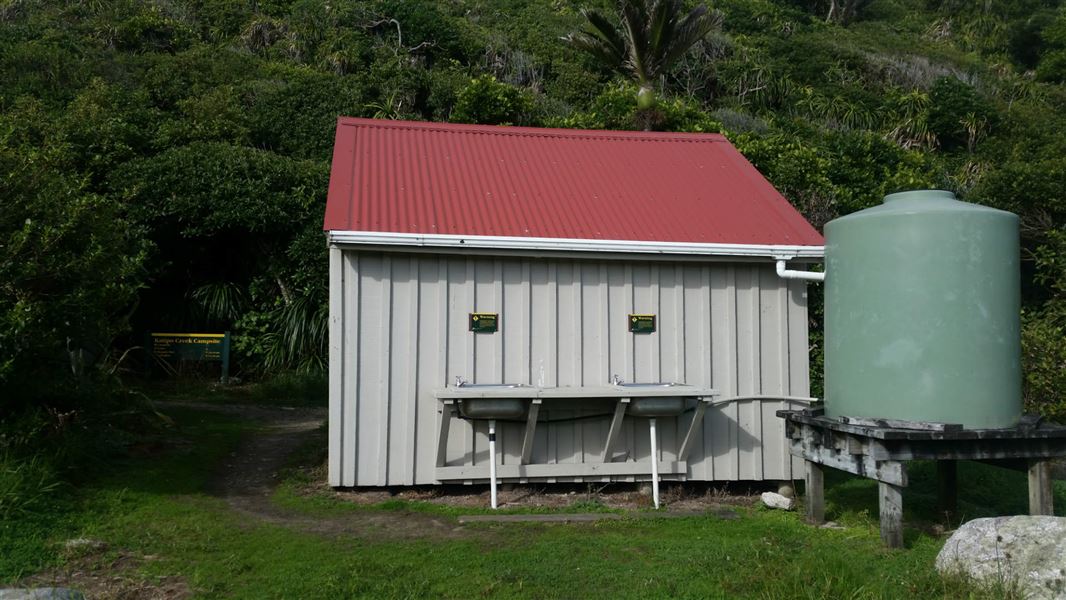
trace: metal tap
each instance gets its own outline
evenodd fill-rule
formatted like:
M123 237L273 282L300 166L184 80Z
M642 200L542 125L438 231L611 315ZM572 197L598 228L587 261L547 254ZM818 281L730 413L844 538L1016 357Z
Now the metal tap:
M611 383L614 385L619 386L623 384L623 380L622 379L618 374L614 374L611 379Z
M462 377L463 376L458 375L455 378L455 386L457 387L461 387L468 382Z

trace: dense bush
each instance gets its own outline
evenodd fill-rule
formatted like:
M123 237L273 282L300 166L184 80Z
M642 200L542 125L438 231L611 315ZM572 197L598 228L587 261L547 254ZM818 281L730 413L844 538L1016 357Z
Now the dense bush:
M16 410L43 390L82 378L97 360L109 352L116 334L124 333L125 320L143 280L145 247L136 229L112 200L87 190L84 179L70 175L69 156L58 150L0 144L0 197L5 199L0 219L0 411Z
M942 148L947 149L967 148L972 151L980 139L989 134L996 123L996 114L990 103L986 100L971 86L951 77L942 77L935 82L930 92L930 105L928 121L930 131L935 135Z
M1052 296L1041 308L1023 312L1023 363L1025 374L1025 392L1026 408L1035 413L1040 413L1060 421L1066 421L1066 345L1062 344L1066 336L1066 229L1059 229L1047 233L1045 241L1036 251L1037 279L1048 287Z
M471 80L468 86L459 92L451 118L452 122L500 125L527 125L534 124L533 108L534 103L529 93L513 86L498 81L492 76L483 76Z
M1051 414L1060 388L1056 340L1066 300L1049 273L1066 252L1055 236L1066 217L1066 88L1066 15L1058 0L976 3L953 0L862 2L795 0L722 0L723 30L694 47L654 83L663 90L654 110L637 111L634 87L559 40L582 25L581 7L611 12L617 4L607 0L542 2L261 0L252 4L202 0L185 3L38 0L0 5L0 291L0 399L4 408L42 402L47 382L67 387L136 344L145 330L163 327L208 327L233 331L241 374L322 368L324 354L326 250L320 229L335 122L338 115L564 127L724 132L815 225L878 202L884 194L908 188L949 187L975 201L1019 212L1024 223L1024 274L1028 394Z

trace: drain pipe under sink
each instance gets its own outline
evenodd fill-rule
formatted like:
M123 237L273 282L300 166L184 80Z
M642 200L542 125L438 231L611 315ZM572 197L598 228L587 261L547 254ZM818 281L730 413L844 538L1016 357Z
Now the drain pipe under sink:
M652 480L653 502L656 510L660 508L659 486L658 463L657 441L656 430L656 419L652 416L649 420Z
M497 497L496 452L496 423L494 419L490 419L488 423L489 432L490 474L490 483L491 505L491 509L497 509Z

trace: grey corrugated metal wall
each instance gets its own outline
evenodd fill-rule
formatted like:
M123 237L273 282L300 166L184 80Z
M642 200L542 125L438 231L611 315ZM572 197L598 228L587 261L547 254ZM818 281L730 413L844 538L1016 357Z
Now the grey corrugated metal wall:
M806 294L804 282L778 279L772 263L494 257L331 249L329 481L334 487L433 484L440 406L432 391L452 384L457 375L478 383L523 383L548 386L605 385L613 374L634 382L672 381L717 388L724 397L755 394L806 396L809 388ZM788 455L782 422L774 413L786 405L776 401L748 401L708 409L701 439L688 458L688 480L792 479L801 466ZM535 441L532 463L598 461L610 420L604 418L540 425ZM488 460L486 424L455 421L449 437L448 465L482 465ZM648 461L647 420L628 418L620 449L631 451L627 460ZM672 460L692 413L676 419L659 419L661 460ZM518 463L522 439L521 423L502 423L498 437L502 464ZM610 411L612 405L587 400L581 405L544 403L542 420ZM493 335L468 332L469 312L499 312L501 329ZM657 313L658 333L638 335L627 332L628 313Z

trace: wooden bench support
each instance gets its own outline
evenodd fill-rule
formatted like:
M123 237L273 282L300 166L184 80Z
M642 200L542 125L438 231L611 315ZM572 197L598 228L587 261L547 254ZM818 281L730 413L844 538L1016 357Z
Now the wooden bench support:
M885 482L878 482L880 523L880 531L882 542L885 546L892 548L903 548L903 523L902 518L903 508L901 487Z
M436 462L437 468L442 467L446 465L448 437L451 422L456 412L456 407L454 401L445 401L442 405L442 411L438 439Z
M1050 462L1045 459L1031 459L1029 463L1028 476L1029 498L1029 515L1053 515L1053 501L1050 471Z
M920 424L879 419L831 418L816 409L778 411L777 415L786 420L786 436L792 456L806 460L807 518L812 524L824 521L823 468L830 467L878 481L880 527L882 540L886 546L896 548L903 546L902 491L907 484L906 461L931 460L937 464L938 509L950 523L957 516L957 462L961 460L983 461L1009 468L1028 467L1030 515L1053 515L1053 503L1049 460L1066 456L1066 427L1024 419L1017 427L998 429L967 429L951 424Z
M685 461L693 446L696 438L701 434L700 430L708 404L710 404L713 398L699 398L693 417L684 439L678 453L678 461Z
M503 464L497 466L497 478L518 479L568 477L605 478L623 476L630 476L642 481L650 480L651 464L645 460L641 462L594 463L568 463L512 465ZM454 480L486 480L489 475L488 466L449 466L436 468L436 479L441 481ZM674 461L659 461L658 466L659 475L668 475L683 480L687 469L687 463Z
M619 398L616 404L615 410L601 457L601 462L606 463L610 462L613 458L613 449L620 436L621 428L627 407L630 401L630 398Z
M529 464L532 455L533 444L541 400L533 399L529 407L523 441L520 464Z
M824 490L824 472L821 464L808 460L804 462L806 466L805 479L805 496L808 522L815 524L822 524L825 519Z

